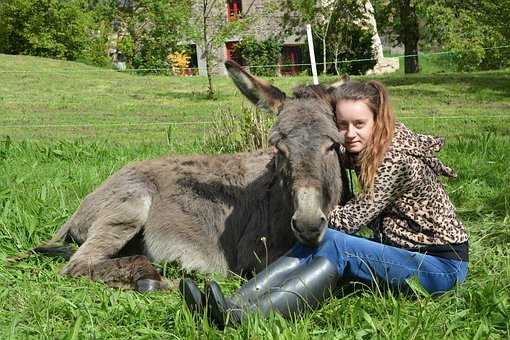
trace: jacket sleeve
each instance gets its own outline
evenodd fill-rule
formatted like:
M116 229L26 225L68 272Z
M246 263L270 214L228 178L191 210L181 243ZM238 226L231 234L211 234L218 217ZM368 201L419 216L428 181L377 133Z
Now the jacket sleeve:
M349 201L344 206L337 206L329 213L329 224L331 228L340 230L350 234L355 233L374 219L387 207L392 203L400 196L409 189L412 179L411 168L407 160L397 157L386 157L378 169L374 183L374 188L372 194L361 194L357 197Z

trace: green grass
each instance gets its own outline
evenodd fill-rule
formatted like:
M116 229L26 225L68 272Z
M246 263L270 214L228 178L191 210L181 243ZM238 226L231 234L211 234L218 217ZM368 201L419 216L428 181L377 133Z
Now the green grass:
M169 123L210 121L213 114L225 109L238 110L246 103L227 78L214 78L218 93L214 101L205 100L206 79L130 75L73 63L29 57L0 55L0 233L0 333L3 338L232 338L243 339L360 338L419 339L458 338L498 339L510 337L510 88L510 72L506 71L465 74L451 73L407 76L393 75L379 78L389 86L397 113L408 126L419 132L443 135L448 141L440 158L459 172L458 180L444 183L470 233L471 251L470 271L466 283L438 299L419 294L413 298L383 294L364 290L332 299L320 309L296 321L286 321L276 316L267 321L254 316L238 330L219 331L200 318L191 318L176 291L143 295L115 289L84 279L69 279L58 275L64 261L37 256L12 264L6 259L45 241L76 210L82 198L111 174L129 161L156 157L168 153L202 153L202 140L210 125L174 125L168 138ZM286 91L309 78L274 78L278 86ZM174 265L161 267L168 278L179 278L184 274ZM227 291L234 290L239 281L218 277ZM82 126L104 124L155 123L162 125L136 126Z

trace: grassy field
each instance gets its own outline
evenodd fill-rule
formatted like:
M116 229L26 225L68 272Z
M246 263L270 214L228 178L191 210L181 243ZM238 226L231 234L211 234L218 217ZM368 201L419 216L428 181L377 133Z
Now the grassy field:
M74 63L27 57L0 55L0 333L2 338L67 338L207 338L258 339L353 338L426 339L446 338L509 339L510 333L510 71L463 74L451 73L409 76L395 75L378 78L388 85L397 114L403 122L416 131L445 136L448 142L440 158L458 171L459 178L445 184L471 236L470 270L466 283L436 299L420 293L413 297L402 297L376 291L361 291L333 298L320 309L296 321L286 321L276 316L267 321L254 316L238 330L219 331L201 318L194 319L186 310L177 292L142 294L114 289L83 279L69 279L58 275L64 261L35 256L17 263L8 263L7 258L29 249L47 239L77 208L82 198L111 174L129 161L151 158L168 153L203 153L203 138L210 130L210 121L224 110L236 111L248 105L227 78L215 78L217 96L215 100L206 100L206 79L131 75ZM287 91L297 84L309 82L308 78L273 78L275 84ZM161 265L164 276L178 278L184 275L176 265ZM240 281L218 277L226 291L235 289Z

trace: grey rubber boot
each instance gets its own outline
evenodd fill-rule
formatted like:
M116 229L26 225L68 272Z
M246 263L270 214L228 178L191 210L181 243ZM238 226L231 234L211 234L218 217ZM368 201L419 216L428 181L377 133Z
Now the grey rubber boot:
M225 298L218 284L213 281L206 286L206 295L210 317L222 328L228 324L234 326L239 325L248 313L259 312L266 317L272 311L279 313L287 318L300 314L307 308L315 308L330 295L340 278L336 265L324 257L316 257L306 264L302 265L277 286L268 289L254 301L250 304L239 304Z
M268 288L276 286L284 280L290 272L294 271L300 265L300 260L294 257L282 256L242 286L235 295L230 298L234 304L250 304L259 296L265 292ZM205 306L205 295L199 289L194 281L188 278L180 280L179 289L190 311L202 314Z
M187 306L190 311L193 313L203 314L205 303L205 297L202 291L198 288L196 284L191 278L185 278L180 280L179 286L179 290L184 299Z
M266 268L240 287L236 294L230 297L230 301L235 304L248 304L253 302L270 288L279 285L282 281L286 279L289 274L298 268L300 264L300 260L296 257L282 256L279 259L272 263Z

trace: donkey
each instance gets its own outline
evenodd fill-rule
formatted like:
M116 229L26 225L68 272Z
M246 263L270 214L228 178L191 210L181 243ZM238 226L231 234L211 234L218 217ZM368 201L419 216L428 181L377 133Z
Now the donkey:
M284 254L296 240L310 246L316 246L321 240L327 227L326 215L346 192L341 185L346 176L340 165L337 150L341 143L327 89L317 86L301 87L289 98L277 88L251 75L233 62L227 62L226 66L229 74L240 91L254 104L277 115L276 123L271 129L269 139L274 149L232 155L167 157L130 164L115 173L84 199L79 208L46 245L36 248L36 252L49 254L68 249L70 241L80 245L61 272L72 277L83 276L114 286L130 287L140 291L164 289L166 284L151 262L176 261L186 270L227 273L250 273L262 268Z

